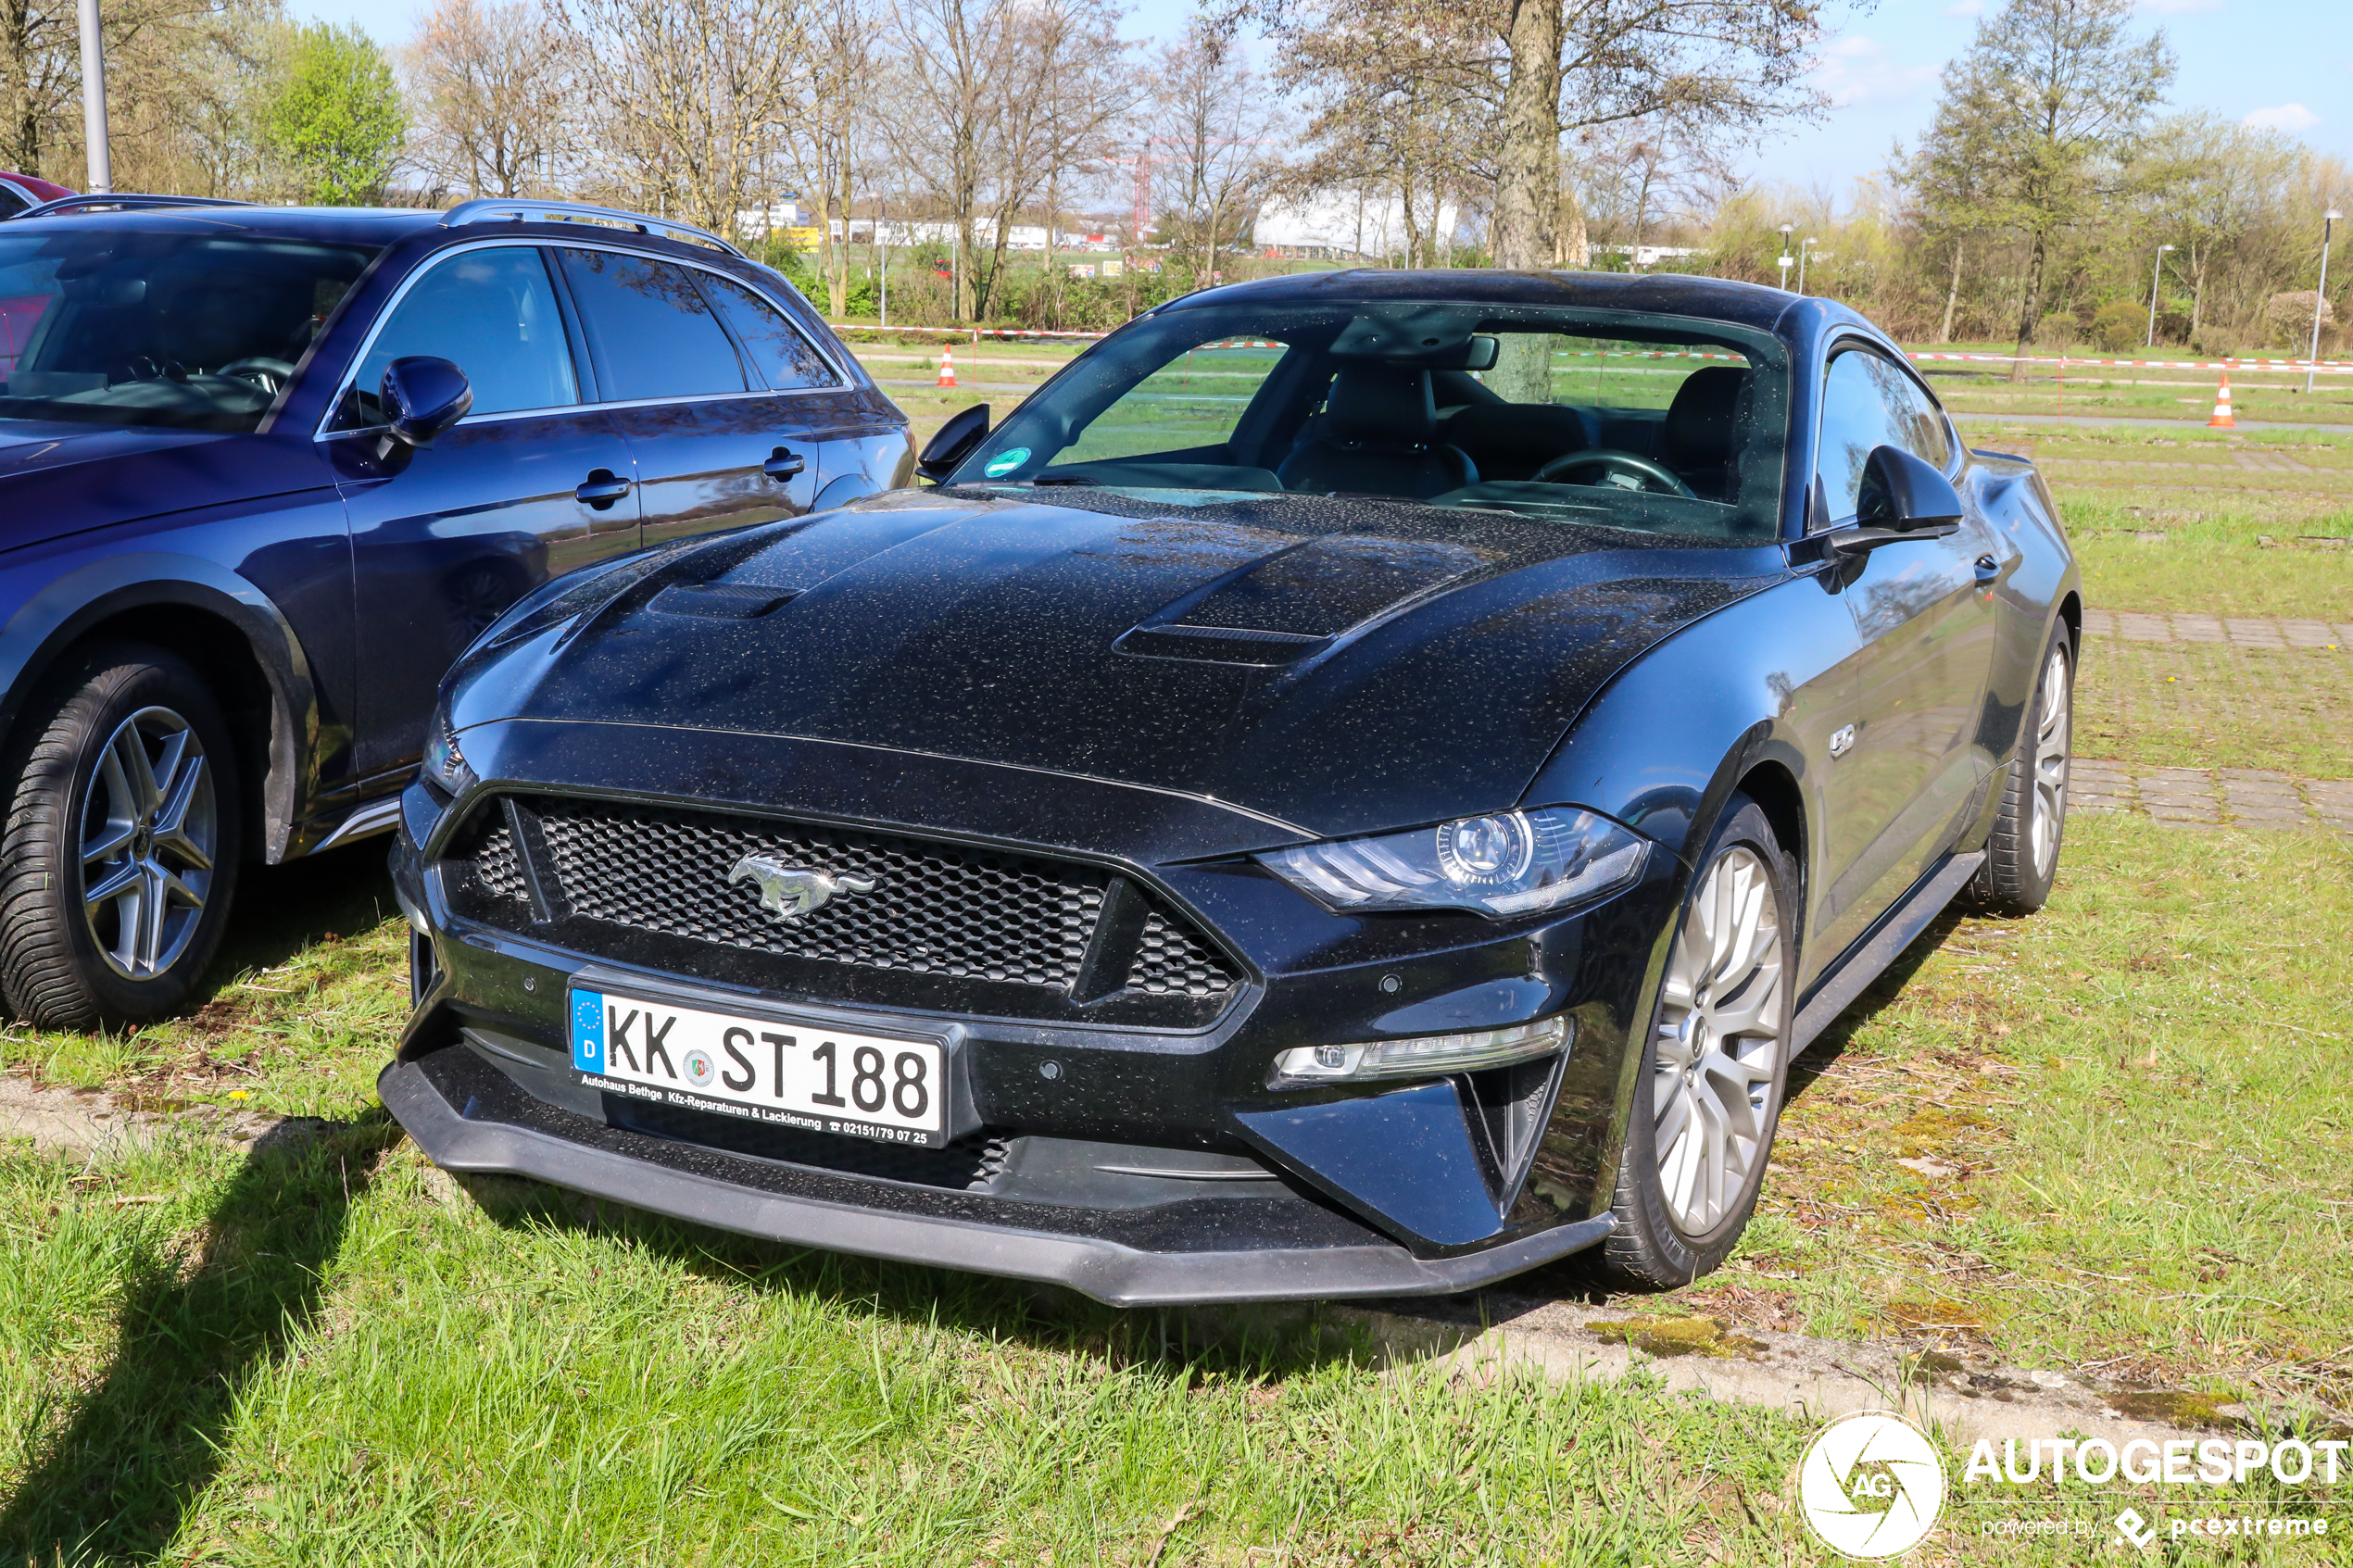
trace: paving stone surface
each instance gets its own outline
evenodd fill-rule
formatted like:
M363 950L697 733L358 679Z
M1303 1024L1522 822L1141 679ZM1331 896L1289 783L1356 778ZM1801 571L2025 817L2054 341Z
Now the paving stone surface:
M2301 779L2286 773L2246 768L2197 769L2160 767L2079 758L2071 765L2069 787L2070 809L2088 811L2137 811L2167 825L2195 830L2230 828L2255 831L2295 831L2322 826L2353 838L2353 782Z
M2280 649L2298 648L2353 653L2353 621L2331 622L2317 620L2260 617L2220 617L2185 613L2168 614L2125 610L2093 609L2084 611L2083 630L2086 636L2115 636L2133 642L2228 644L2246 647Z

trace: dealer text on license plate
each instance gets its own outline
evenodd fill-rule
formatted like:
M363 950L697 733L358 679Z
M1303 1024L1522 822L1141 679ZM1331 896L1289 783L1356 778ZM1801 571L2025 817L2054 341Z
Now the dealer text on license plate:
M873 1035L808 1020L766 1019L698 1010L673 1002L574 987L569 1011L573 1062L585 1085L610 1092L806 1129L935 1148L946 1143L946 1052L938 1040Z

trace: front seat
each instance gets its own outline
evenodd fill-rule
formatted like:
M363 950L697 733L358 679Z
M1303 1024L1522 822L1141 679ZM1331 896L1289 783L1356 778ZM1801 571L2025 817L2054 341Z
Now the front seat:
M1390 495L1420 499L1478 483L1478 470L1460 448L1437 442L1438 423L1429 374L1426 370L1387 365L1350 365L1334 375L1319 426L1285 458L1277 473L1287 490L1308 493L1347 492Z
M1749 373L1745 368L1716 365L1694 371L1678 388L1665 420L1660 457L1700 497L1721 501L1736 500L1739 483L1736 461L1748 422Z

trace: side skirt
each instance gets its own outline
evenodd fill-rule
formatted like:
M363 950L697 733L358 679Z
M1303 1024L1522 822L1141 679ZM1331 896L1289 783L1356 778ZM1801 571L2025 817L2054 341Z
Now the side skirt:
M1985 858L1982 850L1947 856L1900 901L1821 978L1795 1018L1792 1055L1806 1048L1927 927L1976 872Z

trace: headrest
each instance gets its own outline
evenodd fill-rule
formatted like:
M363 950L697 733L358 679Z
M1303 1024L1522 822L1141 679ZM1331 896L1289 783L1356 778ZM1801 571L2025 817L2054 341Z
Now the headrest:
M1663 425L1663 456L1668 464L1681 470L1722 464L1732 456L1739 434L1743 399L1748 388L1748 370L1742 367L1714 366L1692 372L1677 390Z
M1327 398L1327 428L1332 438L1342 442L1367 441L1425 445L1435 438L1437 419L1428 370L1380 365L1351 365L1337 371Z

